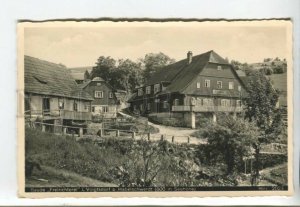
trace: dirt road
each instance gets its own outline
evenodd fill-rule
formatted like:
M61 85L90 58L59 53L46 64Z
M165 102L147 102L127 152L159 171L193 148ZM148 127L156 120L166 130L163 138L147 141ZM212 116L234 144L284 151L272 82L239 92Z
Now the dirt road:
M151 122L148 121L148 124L159 129L159 134L155 134L153 135L154 139L160 139L161 135L164 135L165 139L169 140L167 141L172 141L172 137L174 136L174 142L183 143L187 143L189 138L189 143L196 144L204 144L207 142L203 139L200 139L192 136L191 134L197 131L197 129L192 129L179 127L175 127L162 125L155 124Z
M206 140L197 138L191 135L192 133L197 131L197 129L193 129L180 127L175 127L162 125L156 124L153 123L148 121L148 124L159 129L159 133L155 134L152 134L151 137L152 140L159 140L161 137L161 135L164 135L164 138L169 141L172 141L172 137L174 136L174 142L181 143L187 143L189 138L189 143L194 144L205 144L206 142ZM133 117L127 114L120 112L118 112L122 115L126 117Z

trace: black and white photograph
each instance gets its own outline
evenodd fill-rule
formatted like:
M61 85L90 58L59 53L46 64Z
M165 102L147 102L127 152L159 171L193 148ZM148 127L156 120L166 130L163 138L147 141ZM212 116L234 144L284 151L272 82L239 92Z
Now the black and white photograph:
M30 197L75 195L80 197L108 195L151 196L206 196L289 195L293 192L292 179L292 130L293 102L292 25L291 20L235 21L192 21L159 20L145 21L141 20L123 21L72 21L18 22L18 119L19 195Z

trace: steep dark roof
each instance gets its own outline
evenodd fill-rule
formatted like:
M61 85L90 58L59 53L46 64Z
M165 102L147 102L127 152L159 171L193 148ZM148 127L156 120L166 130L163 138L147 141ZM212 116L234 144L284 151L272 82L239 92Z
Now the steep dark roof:
M178 92L185 88L202 70L208 62L209 63L228 64L228 62L212 50L211 51L195 56L192 58L192 62L189 64L187 63L187 59L182 60L173 64L167 67L177 68L175 69L179 71L173 76L168 78L171 80L171 84L167 87L166 91L169 92Z
M77 85L75 81L72 77L69 70L68 70L63 66L36 58L28 56L24 56L25 92L38 94L58 96L79 99L90 100L94 100L91 96L85 92L82 91Z
M178 85L182 86L181 82L182 83L186 83L186 79L189 79L193 77L187 77L189 73L190 74L199 73L200 70L204 67L206 63L210 62L224 64L228 64L228 62L221 57L212 50L205 53L195 56L192 58L192 62L188 65L187 59L184 59L169 65L163 68L154 74L152 76L147 82L147 85L151 85L156 83L165 82L170 82L175 80L175 76L177 80L180 80L180 83ZM184 77L184 80L180 79ZM169 88L173 90L173 87Z

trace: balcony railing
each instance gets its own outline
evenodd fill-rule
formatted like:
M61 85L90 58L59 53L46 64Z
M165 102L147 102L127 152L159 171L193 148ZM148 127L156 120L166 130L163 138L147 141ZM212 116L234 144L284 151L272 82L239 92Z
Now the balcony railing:
M221 106L195 106L183 105L180 105L176 106L172 106L172 111L177 112L191 111L198 112L240 112L242 111L242 107L240 106L235 107L233 106L229 107Z
M44 118L45 119L53 119L58 118L74 120L90 120L92 119L92 115L91 112L81 112L77 111L59 110L32 110L28 111L25 111L25 116L27 117L36 116L40 116Z

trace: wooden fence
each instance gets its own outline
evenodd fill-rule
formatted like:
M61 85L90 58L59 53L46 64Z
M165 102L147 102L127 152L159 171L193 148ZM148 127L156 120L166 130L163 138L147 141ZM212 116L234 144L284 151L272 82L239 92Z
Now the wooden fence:
M95 134L91 135L83 134L83 129L87 130L90 129L86 127L74 126L70 126L59 124L53 124L41 122L31 122L27 123L27 125L32 128L39 128L43 131L45 132L46 126L59 127L63 128L62 129L61 133L66 135L68 134L73 136L77 136L83 138L89 136L110 137L114 136L115 137L120 137L139 140L140 139L145 139L149 141L162 141L164 140L173 143L179 143L184 144L182 143L191 144L196 144L198 143L193 140L192 140L190 136L178 136L162 134L152 134L148 132L149 133L138 133L134 131L128 130L124 130L105 128L99 128L96 135ZM78 129L78 133L77 135L74 131L71 133L67 133L67 128L72 129Z

